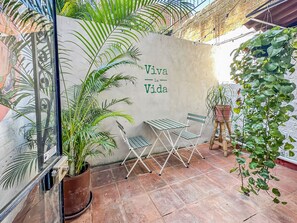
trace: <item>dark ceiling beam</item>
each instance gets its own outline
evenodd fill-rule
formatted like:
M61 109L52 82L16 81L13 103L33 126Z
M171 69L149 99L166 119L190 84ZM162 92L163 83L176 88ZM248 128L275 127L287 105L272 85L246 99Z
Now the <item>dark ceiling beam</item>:
M285 16L280 17L282 18L277 18L278 23L280 24L284 24L288 25L296 20L297 20L297 8L296 6L295 10Z

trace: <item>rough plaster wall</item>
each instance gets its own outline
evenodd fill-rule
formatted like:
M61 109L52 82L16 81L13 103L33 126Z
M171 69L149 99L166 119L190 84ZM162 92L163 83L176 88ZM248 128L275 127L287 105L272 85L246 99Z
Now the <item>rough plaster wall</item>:
M215 75L212 53L212 46L201 44L195 45L191 42L177 39L176 38L152 34L142 40L138 45L142 54L141 58L140 65L150 64L158 68L163 68L167 69L168 75L163 77L168 80L164 84L168 89L168 93L154 94L146 94L144 86L146 78L154 77L147 74L145 69L134 68L127 66L124 69L125 73L137 77L135 85L128 84L120 88L109 90L98 100L125 97L130 97L133 102L133 105L126 105L118 106L118 109L126 112L134 117L135 123L131 124L126 121L120 120L125 127L130 136L142 134L152 141L156 138L148 126L142 122L146 120L161 118L171 118L179 121L186 122L186 113L191 112L201 114L206 114L205 100L207 89L217 83ZM103 130L111 131L116 137L118 144L118 148L112 156L102 157L90 160L92 165L109 163L123 160L128 151L127 147L121 139L114 119L104 123ZM72 45L71 48L73 51L72 57L73 61L72 65L73 75L81 78L85 71L86 65L78 55L80 55L80 50ZM69 27L75 27L73 19L59 18L58 28L61 41L71 37ZM201 141L209 140L211 127L209 125L204 132ZM76 82L72 75L71 82ZM160 149L155 152L161 151Z
M205 42L225 34L231 31L240 27L248 21L246 15L254 10L268 0L217 0L206 7L201 11L191 18L186 21L178 32L174 36L188 40L200 42Z

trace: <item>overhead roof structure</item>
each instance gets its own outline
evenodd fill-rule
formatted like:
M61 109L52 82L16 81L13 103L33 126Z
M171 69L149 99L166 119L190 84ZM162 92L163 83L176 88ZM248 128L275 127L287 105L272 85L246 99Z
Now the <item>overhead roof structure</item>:
M247 15L247 18L251 19L244 25L248 28L253 28L258 31L260 30L264 30L268 28L272 28L273 26L288 27L292 27L297 26L297 0L270 0L252 12Z

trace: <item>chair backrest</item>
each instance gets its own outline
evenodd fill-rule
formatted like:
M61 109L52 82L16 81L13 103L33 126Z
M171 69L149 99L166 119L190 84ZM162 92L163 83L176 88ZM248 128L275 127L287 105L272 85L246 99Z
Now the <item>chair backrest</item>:
M206 120L206 116L203 116L191 113L188 113L187 119L192 121L199 122L203 124L205 124Z
M204 127L205 121L206 123L206 118L208 117L200 115L199 115L191 113L188 113L187 117L188 123L186 124L189 124L189 121L192 121L201 123L201 126L199 135L201 135Z
M117 121L115 122L117 123L119 130L120 128L120 132L122 137L125 142L128 142L127 137L126 131L125 130L122 124Z

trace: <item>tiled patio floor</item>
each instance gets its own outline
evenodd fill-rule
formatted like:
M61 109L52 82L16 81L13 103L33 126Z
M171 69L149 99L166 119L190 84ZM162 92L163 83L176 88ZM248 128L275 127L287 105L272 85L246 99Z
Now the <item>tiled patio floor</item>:
M75 223L87 223L92 222L97 223L101 222L106 223L126 222L131 223L146 222L159 223L164 222L172 223L176 222L183 223L209 222L214 223L232 222L262 223L297 222L297 171L280 166L276 166L275 173L282 180L276 183L282 194L282 198L289 203L285 206L273 204L270 197L264 193L259 196L246 197L238 192L240 182L235 173L230 174L229 170L234 166L235 160L234 155L229 155L226 159L220 150L208 151L208 144L200 145L200 150L206 159L202 159L198 156L193 157L190 168L185 168L174 158L170 159L169 164L165 169L161 177L157 175L157 166L150 158L145 161L153 170L153 174L145 173L143 166L138 166L128 180L124 179L127 170L117 164L92 169L92 188L94 199L91 208L80 217L68 222ZM180 150L185 156L189 153L184 150ZM163 160L165 156L159 156L158 160Z

